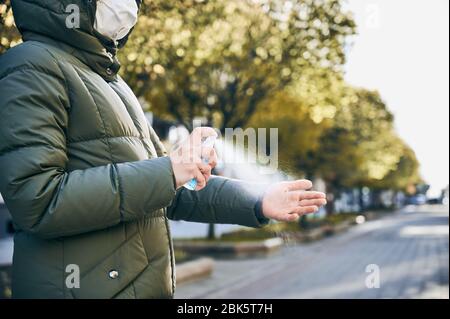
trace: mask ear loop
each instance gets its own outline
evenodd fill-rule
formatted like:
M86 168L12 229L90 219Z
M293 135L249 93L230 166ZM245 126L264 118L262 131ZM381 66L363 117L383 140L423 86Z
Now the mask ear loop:
M127 35L121 39L117 41L117 48L121 48L125 45L128 40L128 39L134 28L135 27L131 28Z
M117 41L117 48L121 48L124 47L124 46L128 40L129 37L133 30L134 30L135 26L133 26L130 30L128 34L123 38ZM136 0L136 1L138 8L138 15L139 17L139 13L141 6L142 1L140 0Z

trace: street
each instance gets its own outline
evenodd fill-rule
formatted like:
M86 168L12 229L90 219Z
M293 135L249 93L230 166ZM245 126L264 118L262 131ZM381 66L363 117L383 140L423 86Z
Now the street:
M309 244L289 245L283 248L281 252L267 257L230 260L217 260L213 275L206 279L178 286L175 297L180 299L193 298L382 298L449 298L449 217L448 206L429 205L420 207L410 206L397 213L353 227L345 233ZM366 284L368 276L373 276L373 266L379 270L379 287L368 288Z

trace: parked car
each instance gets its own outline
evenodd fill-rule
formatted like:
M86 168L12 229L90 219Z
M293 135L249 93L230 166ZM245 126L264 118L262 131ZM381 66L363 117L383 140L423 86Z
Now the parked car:
M443 200L441 197L437 197L433 198L429 198L427 201L427 204L436 205L442 204Z
M427 199L425 195L423 194L416 194L418 195L411 196L407 198L407 204L412 205L423 205L427 203Z

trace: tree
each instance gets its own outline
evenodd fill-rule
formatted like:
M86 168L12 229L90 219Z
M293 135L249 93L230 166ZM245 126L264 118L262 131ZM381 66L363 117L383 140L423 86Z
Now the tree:
M299 80L304 69L324 68L334 72L339 70L345 59L344 46L347 37L353 34L355 25L350 14L342 10L341 1L335 0L322 1L316 0L299 1L213 0L193 1L158 0L147 4L134 33L122 54L123 74L138 95L144 97L158 114L174 118L190 128L194 116L206 116L210 122L223 131L225 127L244 127L264 100L282 92L289 84Z
M280 165L282 170L297 175L312 177L317 167L316 158L311 154L315 154L319 151L322 136L332 125L342 87L343 83L342 77L336 73L321 69L304 69L300 79L275 95L263 102L250 121L249 125L254 127L273 128L279 128L279 147Z
M402 154L395 168L390 171L379 183L378 185L374 185L372 186L381 189L391 189L396 191L400 191L407 192L409 187L416 185L423 182L421 177L419 171L420 166L414 151L410 147L404 143L402 143Z
M327 192L331 195L327 206L329 214L334 211L333 195L337 196L345 188L370 187L376 191L396 187L392 179L387 180L404 160L404 142L397 136L393 125L394 119L378 92L348 86L339 74L317 69L305 70L300 81L291 85L288 89L263 104L253 117L251 124L264 127L280 127L279 137L280 160L283 169L306 177L321 176L327 184ZM393 178L405 179L412 172L400 171ZM407 174L403 178L401 174Z
M347 87L341 90L342 94L339 105L333 118L334 122L331 128L326 131L321 137L319 150L312 157L315 164L314 173L323 178L327 184L327 191L337 195L341 189L351 187L358 187L379 185L388 174L397 167L402 155L403 143L395 133L393 124L394 118L377 92L356 88ZM333 198L327 206L329 214L334 211Z

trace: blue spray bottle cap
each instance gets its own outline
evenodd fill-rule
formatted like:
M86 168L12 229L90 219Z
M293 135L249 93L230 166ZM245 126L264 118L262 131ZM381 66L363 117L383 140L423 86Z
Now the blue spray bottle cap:
M215 143L217 137L215 136L207 136L202 143L202 147L213 147ZM182 186L190 190L195 190L197 186L197 180L194 178ZM202 161L206 164L208 163L208 159L202 158Z

